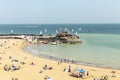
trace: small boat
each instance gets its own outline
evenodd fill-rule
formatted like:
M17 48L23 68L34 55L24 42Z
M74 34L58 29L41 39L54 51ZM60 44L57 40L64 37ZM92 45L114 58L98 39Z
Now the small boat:
M57 33L58 33L57 29L56 32Z
M57 45L57 42L51 42L51 45Z
M14 32L12 28L11 31L12 34Z
M47 41L45 41L41 43L45 44L49 44L48 43Z
M47 31L47 29L45 29L45 34Z
M42 35L42 31L40 31L39 34Z
M72 32L74 32L74 29L72 29Z
M77 30L75 34L77 35L78 34Z
M78 31L81 31L82 29L83 28L78 28Z

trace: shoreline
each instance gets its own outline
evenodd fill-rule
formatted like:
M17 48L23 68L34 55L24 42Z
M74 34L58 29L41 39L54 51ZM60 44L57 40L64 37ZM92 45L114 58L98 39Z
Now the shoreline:
M1 62L0 71L0 80L12 80L14 77L14 80L17 78L19 80L46 80L44 79L46 75L53 79L54 80L86 80L93 80L95 78L101 78L103 76L108 75L109 79L110 80L119 80L120 76L120 70L111 69L107 68L103 68L87 66L83 65L73 64L66 62L67 63L62 62L64 63L58 65L58 61L54 60L52 60L37 56L37 55L30 54L29 52L24 51L24 47L31 45L33 44L27 42L27 41L20 39L0 39L1 44L3 44L3 47L0 48L1 51L5 51L5 53L1 53L0 56L1 57L0 64ZM64 68L67 68L67 70L70 66L72 71L76 68L83 69L87 71L89 71L90 75L89 76L84 78L84 79L71 76L70 77L70 72L63 72ZM9 66L11 66L13 64L20 66L20 68L19 70L15 70L5 71L3 66L7 64ZM45 70L43 69L44 65L51 66L52 66L53 69L51 70ZM113 75L112 71L116 71L115 76L118 76L114 78L110 77ZM12 60L18 60L18 62L12 62ZM24 65L20 63L22 61L26 63ZM9 59L9 56L13 57L11 58L13 59ZM41 71L42 69L42 73L38 73ZM35 64L30 64L33 63ZM11 48L8 48L9 47Z
M97 67L97 68L108 68L108 69L115 69L115 70L120 70L120 68L114 68L109 66L105 66L101 64L87 63L87 62L81 62L81 61L77 61L77 60L63 59L63 58L58 58L53 56L45 55L44 54L41 54L39 53L37 54L35 51L29 48L29 45L23 47L23 50L34 56L36 56L40 58L45 58L45 59L53 60L53 61L61 61L65 63L76 64L76 65L83 65L83 66L88 66L89 67L90 66L90 67ZM33 45L33 44L30 44L30 45ZM28 49L29 48L29 49Z

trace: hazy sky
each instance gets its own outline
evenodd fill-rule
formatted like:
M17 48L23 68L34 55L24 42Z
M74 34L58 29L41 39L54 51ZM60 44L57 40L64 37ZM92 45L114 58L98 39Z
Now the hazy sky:
M46 24L53 23L120 23L120 0L0 0L0 24L10 24L14 23L15 24L25 24L23 23L30 24L43 24L48 23Z

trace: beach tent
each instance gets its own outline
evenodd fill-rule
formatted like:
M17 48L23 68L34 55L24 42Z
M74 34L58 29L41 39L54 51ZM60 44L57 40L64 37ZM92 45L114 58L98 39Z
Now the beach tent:
M76 68L73 70L81 73L85 73L86 71L87 70Z
M80 73L85 73L86 71L82 69L81 68Z

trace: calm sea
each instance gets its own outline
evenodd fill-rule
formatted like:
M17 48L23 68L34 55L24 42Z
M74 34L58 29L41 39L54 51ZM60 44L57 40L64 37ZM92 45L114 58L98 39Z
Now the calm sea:
M36 24L21 24L23 25L17 24L0 24L0 34L11 34L11 30L13 30L13 33L16 34L39 34L41 30L43 34L56 34L56 29L58 33L60 30L60 29L64 29L66 28L69 32L74 33L77 31L77 33L95 33L110 34L120 34L120 24L40 24L42 25ZM47 31L44 30L47 29Z
M108 67L118 69L120 69L120 24L53 24L44 24L40 25L34 24L30 25L32 24L19 25L17 24L15 25L0 25L0 34L40 34L40 32L45 35L51 34L55 34L61 30L66 28L69 32L73 34L77 33L77 34L80 38L82 41L82 43L80 44L70 45L72 44L49 45L51 44L46 45L44 44L37 44L27 47L26 50L28 50L36 54L39 54L51 56L64 59L64 58L67 59L79 61L84 64L103 67Z

